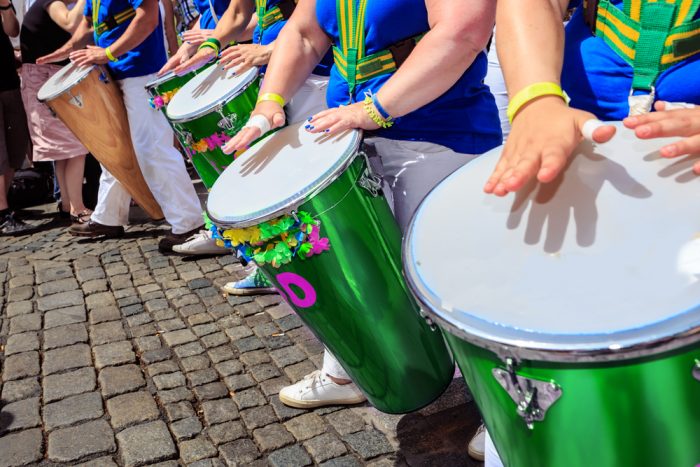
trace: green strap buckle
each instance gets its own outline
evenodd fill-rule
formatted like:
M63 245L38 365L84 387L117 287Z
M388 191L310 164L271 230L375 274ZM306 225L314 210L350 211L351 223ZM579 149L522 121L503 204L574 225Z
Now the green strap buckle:
M646 3L642 11L640 34L635 48L634 73L632 88L640 90L651 90L662 69L661 60L664 50L664 44L673 25L676 9L676 5L663 2Z

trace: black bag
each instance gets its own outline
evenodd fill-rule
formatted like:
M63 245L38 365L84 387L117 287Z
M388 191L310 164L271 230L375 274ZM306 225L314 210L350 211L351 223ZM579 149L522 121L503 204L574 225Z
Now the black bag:
M51 169L47 171L42 168L30 168L26 169L21 169L16 171L9 190L8 197L8 205L13 209L20 209L45 204L53 201L54 182L53 181L53 173Z

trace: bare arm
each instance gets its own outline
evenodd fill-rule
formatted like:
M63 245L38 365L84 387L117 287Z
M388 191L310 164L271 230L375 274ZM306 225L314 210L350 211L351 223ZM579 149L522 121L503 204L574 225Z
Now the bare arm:
M70 11L63 1L57 0L48 5L47 12L53 21L64 30L72 34L78 27L83 17L83 12L86 0L78 0L72 9Z
M2 24L3 30L8 36L13 38L19 35L20 30L19 23L17 19L13 8L8 8L8 9L0 11L0 16ZM8 0L0 0L0 7L10 7L12 3Z
M161 0L162 6L163 4L164 16L163 21L169 54L174 54L177 50L179 46L175 29L175 20L173 4L171 0Z
M42 64L62 61L69 57L69 55L72 51L81 49L93 42L92 26L91 19L83 16L78 26L70 40L66 42L63 46L52 53L37 59L37 64Z

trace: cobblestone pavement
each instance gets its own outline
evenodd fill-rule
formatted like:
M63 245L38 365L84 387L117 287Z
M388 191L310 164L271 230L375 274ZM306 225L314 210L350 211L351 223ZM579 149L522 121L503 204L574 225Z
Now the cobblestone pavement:
M418 412L403 416L385 416L368 405L350 408L334 407L307 411L283 407L277 395L279 389L321 366L322 346L277 295L245 298L223 297L218 286L244 274L232 256L192 260L176 256L161 256L156 247L165 226L146 224L129 228L125 239L98 241L72 238L61 228L49 228L32 236L0 238L0 369L0 467L27 465L189 465L356 466L424 465L477 466L466 456L466 444L480 421L463 383L457 378L442 399Z

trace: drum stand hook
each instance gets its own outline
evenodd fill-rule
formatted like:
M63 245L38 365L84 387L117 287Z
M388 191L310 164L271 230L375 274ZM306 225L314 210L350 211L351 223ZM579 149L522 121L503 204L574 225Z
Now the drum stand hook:
M528 429L533 430L535 421L543 421L548 410L562 395L562 388L552 381L542 381L518 375L515 371L517 364L512 358L506 358L506 369L494 368L492 374L496 380L511 397L516 404L518 413L523 419Z
M363 157L365 161L365 168L363 174L359 178L357 182L359 186L369 192L374 197L379 196L382 192L382 178L373 171L371 167L368 155L363 151L359 151L358 155Z

